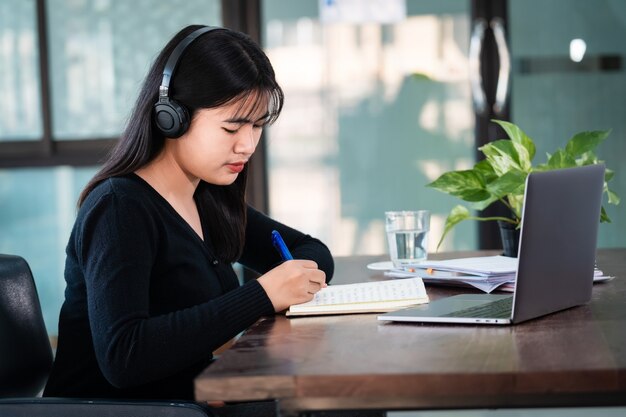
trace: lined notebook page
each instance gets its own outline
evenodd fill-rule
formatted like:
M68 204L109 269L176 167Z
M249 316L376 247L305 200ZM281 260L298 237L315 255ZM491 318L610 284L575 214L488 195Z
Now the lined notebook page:
M311 306L360 303L383 302L416 299L426 296L425 288L422 293L423 286L417 285L413 279L395 280L363 283L342 285L332 285L325 288L316 293L313 300L307 303L301 304Z
M317 314L340 314L366 312L378 312L389 311L407 306L428 302L428 297L422 279L418 277L407 279L340 285L331 285L319 291L312 300L306 303L291 306L286 315Z

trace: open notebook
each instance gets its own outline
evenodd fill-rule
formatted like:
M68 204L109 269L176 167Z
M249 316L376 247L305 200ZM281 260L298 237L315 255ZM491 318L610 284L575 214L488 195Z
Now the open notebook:
M402 308L429 302L422 278L411 278L408 279L358 283L354 284L330 285L316 293L313 300L302 304L292 305L285 314L288 316L369 313L387 312Z

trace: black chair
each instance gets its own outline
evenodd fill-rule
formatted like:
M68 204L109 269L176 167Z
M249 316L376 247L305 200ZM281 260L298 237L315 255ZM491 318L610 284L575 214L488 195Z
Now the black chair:
M211 412L193 403L177 402L94 400L37 397L45 385L53 360L53 356L42 314L39 300L31 271L26 261L22 257L0 254L0 417L48 417L52 416L79 417L207 417Z

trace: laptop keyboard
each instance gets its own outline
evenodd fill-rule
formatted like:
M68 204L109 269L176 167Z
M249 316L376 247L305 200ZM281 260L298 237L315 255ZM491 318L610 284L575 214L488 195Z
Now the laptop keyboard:
M459 310L447 314L443 314L442 317L459 317L482 318L510 318L512 306L513 296L495 301Z

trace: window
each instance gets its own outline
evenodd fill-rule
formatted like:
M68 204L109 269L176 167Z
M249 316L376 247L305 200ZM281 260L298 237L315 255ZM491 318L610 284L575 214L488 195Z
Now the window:
M443 230L446 217L455 199L424 186L446 170L468 168L474 164L474 121L468 79L468 56L470 14L469 3L463 0L407 1L407 17L396 22L354 21L352 14L339 22L323 22L317 3L298 3L285 0L265 0L263 6L264 46L286 95L285 107L279 121L268 130L268 167L270 212L275 218L318 237L328 244L334 255L379 254L388 252L384 225L384 210L432 210L429 250L434 251ZM476 222L464 222L442 244L442 249L475 249Z
M140 84L156 54L173 34L188 24L221 25L222 5L220 0L89 0L3 0L0 4L0 91L3 109L0 113L0 253L20 255L28 261L36 279L46 324L50 334L57 334L57 322L65 284L63 276L65 246L75 217L78 194L97 169L99 162L119 135L137 94Z
M97 164L120 133L126 117L134 102L140 83L156 53L171 36L183 26L194 23L214 25L221 24L221 3L217 0L171 0L167 2L156 0L140 0L132 2L113 0L79 1L71 0L5 0L0 7L0 58L9 64L0 67L0 88L8 109L0 114L0 167L35 165L55 166L61 164L80 166Z
M37 41L37 26L34 0L8 0L0 3L0 63L0 89L3 99L3 110L0 114L0 142L8 140L32 141L40 139L42 135L40 80L38 69L39 53Z

